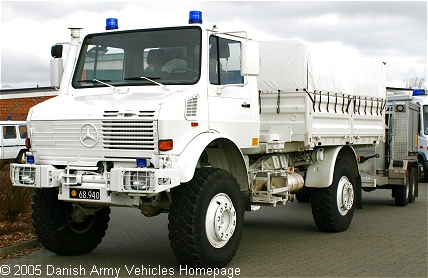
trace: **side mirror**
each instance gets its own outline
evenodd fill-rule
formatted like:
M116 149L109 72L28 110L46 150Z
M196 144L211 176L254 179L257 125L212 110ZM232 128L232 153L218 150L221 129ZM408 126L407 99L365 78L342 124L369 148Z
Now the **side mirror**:
M64 68L63 65L63 59L61 58L55 58L50 60L50 70L51 86L54 87L59 87L62 77Z
M241 75L244 76L248 75L251 76L255 76L259 75L259 68L260 64L259 59L259 42L248 41L247 42L243 42L241 45Z
M63 46L64 45L58 44L51 46L51 56L54 58L62 58Z

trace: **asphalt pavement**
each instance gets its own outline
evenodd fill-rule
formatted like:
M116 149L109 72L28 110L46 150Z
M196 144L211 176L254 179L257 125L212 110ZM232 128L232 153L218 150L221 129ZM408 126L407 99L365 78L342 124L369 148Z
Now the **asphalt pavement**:
M340 233L325 233L318 230L312 218L310 203L300 203L296 201L275 207L262 207L259 211L246 212L243 234L240 247L232 262L224 269L212 270L188 269L181 267L173 255L169 245L166 213L150 218L144 217L138 209L126 208L112 208L110 223L105 238L98 248L86 255L70 257L57 255L46 250L42 249L20 258L7 260L0 266L0 277L56 277L231 277L427 277L427 255L427 203L428 183L419 184L419 196L415 202L404 207L396 206L389 190L379 190L369 193L363 192L363 209L356 210L353 221L347 231Z

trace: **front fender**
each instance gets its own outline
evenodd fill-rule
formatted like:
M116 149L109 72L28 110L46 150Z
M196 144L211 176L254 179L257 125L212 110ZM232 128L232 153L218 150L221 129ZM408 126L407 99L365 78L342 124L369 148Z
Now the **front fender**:
M209 132L205 132L200 134L194 138L189 143L177 158L177 161L174 168L180 169L180 182L184 183L192 179L199 159L202 153L208 144L217 139L221 138L218 134Z

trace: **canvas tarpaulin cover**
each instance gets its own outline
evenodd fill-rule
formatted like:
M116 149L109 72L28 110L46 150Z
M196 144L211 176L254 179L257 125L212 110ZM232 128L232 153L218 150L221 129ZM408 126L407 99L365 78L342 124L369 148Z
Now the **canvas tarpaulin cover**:
M297 40L285 40L281 41L260 41L260 73L258 77L258 82L259 90L266 93L273 92L292 92L306 90L309 92L325 92L343 94L355 96L368 96L378 98L385 98L386 94L384 64L380 61L357 57L351 53L347 53L344 49L329 49L329 51L314 45L309 45Z

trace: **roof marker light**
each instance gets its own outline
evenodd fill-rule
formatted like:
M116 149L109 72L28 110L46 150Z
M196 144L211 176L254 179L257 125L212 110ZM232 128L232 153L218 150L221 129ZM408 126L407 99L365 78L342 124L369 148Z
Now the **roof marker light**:
M189 19L188 23L191 24L202 24L202 12L200 11L190 11L189 15Z
M425 95L425 90L423 89L414 89L413 91L413 95L417 96L420 95Z
M118 29L118 19L114 18L107 18L106 21L106 30L111 30Z

